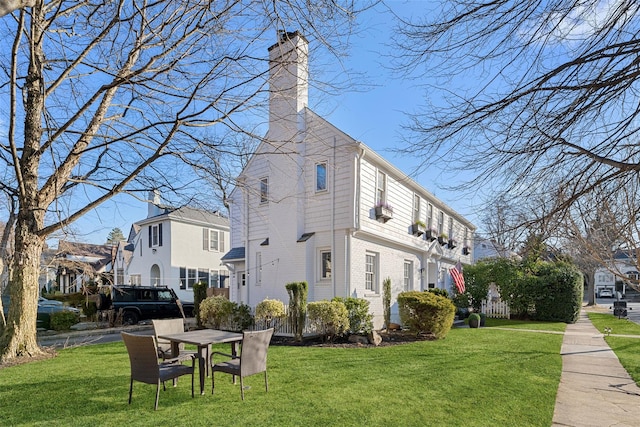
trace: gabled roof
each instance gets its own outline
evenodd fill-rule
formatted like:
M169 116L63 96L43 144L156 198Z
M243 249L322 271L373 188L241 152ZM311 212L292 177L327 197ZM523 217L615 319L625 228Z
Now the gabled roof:
M245 258L245 247L237 247L233 248L220 259L223 261L235 261L244 260Z
M213 212L186 206L176 208L161 206L162 213L158 215L136 222L135 224L139 227L143 224L151 222L156 222L163 219L169 219L184 222L193 222L205 225L214 225L225 228L229 228L229 219L223 215L218 211Z
M99 245L83 243L63 241L59 241L58 248L55 257L61 261L59 265L66 265L70 267L84 265L89 266L95 271L99 271L112 261L112 245Z

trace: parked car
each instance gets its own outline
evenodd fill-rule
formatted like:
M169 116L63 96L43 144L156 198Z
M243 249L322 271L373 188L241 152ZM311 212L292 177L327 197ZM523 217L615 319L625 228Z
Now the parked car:
M108 310L112 309L118 312L122 309L122 323L127 324L136 324L141 320L188 317L193 316L194 302L182 302L171 288L164 286L112 286L109 294L99 293L94 299L99 310Z
M75 307L65 306L61 301L49 300L39 296L37 314L36 327L42 329L49 329L51 316L54 313L66 311L75 313L79 316L81 311ZM2 301L3 311L6 318L8 313L10 302L10 298L8 294L2 294Z
M614 295L612 290L608 288L604 288L599 290L599 295L597 295L601 298L605 298L605 297L609 298L613 298Z

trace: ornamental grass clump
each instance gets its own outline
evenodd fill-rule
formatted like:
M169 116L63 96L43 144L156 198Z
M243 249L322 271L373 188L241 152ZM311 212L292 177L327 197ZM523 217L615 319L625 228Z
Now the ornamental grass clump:
M310 302L307 307L307 314L310 325L319 333L323 335L325 341L332 341L335 337L344 335L349 330L349 320L347 308L343 302L339 301L325 301Z
M423 334L428 334L433 336L437 339L444 338L452 327L456 309L454 304L448 298L429 292L409 291L400 293L397 298L401 320L404 326L418 335Z

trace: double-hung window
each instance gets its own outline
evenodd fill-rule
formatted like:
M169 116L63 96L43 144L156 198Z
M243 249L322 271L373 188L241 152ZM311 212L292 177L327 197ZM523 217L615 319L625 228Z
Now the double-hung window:
M420 221L420 197L418 194L414 194L413 213L413 222L415 223L419 221Z
M365 262L365 288L369 291L378 292L377 276L378 266L378 258L377 254L371 252L367 252Z
M376 189L376 203L381 204L386 203L386 196L387 178L386 174L378 170L377 174Z
M404 291L409 291L413 290L413 262L405 259L404 264L404 275L403 277Z
M224 252L225 248L224 241L224 232L219 230L204 228L203 231L203 250L207 251Z

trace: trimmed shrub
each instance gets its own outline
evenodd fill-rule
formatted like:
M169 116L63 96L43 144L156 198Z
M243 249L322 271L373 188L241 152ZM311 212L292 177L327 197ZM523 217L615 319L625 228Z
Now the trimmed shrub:
M349 320L347 308L343 302L339 301L325 301L312 302L308 304L307 311L308 318L311 326L315 328L317 332L323 335L325 341L332 341L336 336L340 336L347 332L349 328Z
M349 322L348 331L351 334L358 334L365 335L369 333L373 330L373 315L369 312L370 302L364 299L350 297L346 298L336 297L331 301L338 301L343 303L347 309Z
M474 328L479 328L481 325L481 316L477 313L471 313L468 318L468 321L469 327Z
M199 282L193 285L194 305L193 315L196 319L198 326L203 326L199 313L200 311L200 304L203 300L207 298L206 294L207 284L203 282Z
M583 297L583 275L573 266L566 263L543 263L538 269L537 273L538 281L537 294L535 300L535 310L534 319L546 321L561 321L567 323L575 323L578 319Z
M60 312L52 313L50 319L50 328L57 331L68 330L72 327L70 326L77 324L79 321L79 317L76 312L66 311L62 311Z
M254 319L251 311L251 307L245 304L239 304L232 302L233 307L231 315L229 319L229 323L223 323L224 329L235 331L240 331L250 328L254 323Z
M82 311L87 317L88 318L92 318L97 312L97 306L95 302L93 301L84 301L82 305Z
M296 341L302 342L303 334L306 321L307 304L308 286L307 282L301 281L303 282L292 282L285 285L290 299L289 304L289 315L291 319Z
M448 298L449 298L449 294L447 290L445 289L435 288L434 288L427 290L427 291L432 293L436 295L442 296Z
M389 328L391 316L391 278L386 278L383 282L383 312L385 328Z
M273 327L277 330L280 326L286 315L285 310L284 303L279 300L265 299L256 306L255 313L255 320L264 321L267 329Z
M407 327L418 335L424 333L433 335L437 339L444 338L452 327L456 309L453 303L447 298L429 292L411 291L403 292L398 295L398 301L400 316L403 325Z
M234 312L234 303L223 296L212 296L204 299L199 306L199 313L202 325L215 329L220 329L222 325Z

